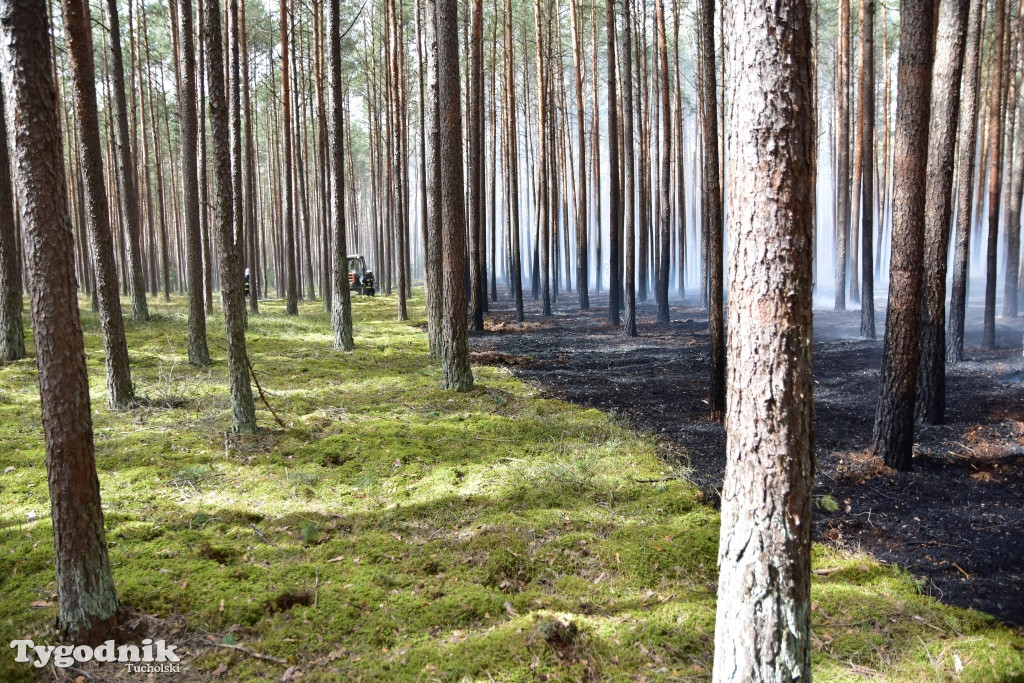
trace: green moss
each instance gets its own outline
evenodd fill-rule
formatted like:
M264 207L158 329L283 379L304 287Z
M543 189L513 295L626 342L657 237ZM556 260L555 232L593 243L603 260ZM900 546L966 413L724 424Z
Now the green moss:
M258 403L259 434L231 438L222 320L213 315L208 325L213 366L200 369L186 363L186 302L151 302L153 322L126 322L136 387L145 400L133 411L107 411L102 347L96 315L83 313L93 401L97 454L111 557L121 601L171 627L172 622L286 661L305 673L305 680L563 680L702 679L712 664L718 516L658 453L655 442L602 413L543 398L501 368L475 367L476 387L465 395L441 391L438 367L428 358L420 296L411 301L412 321L395 323L393 298L354 299L356 351L334 353L328 319L317 304L302 303L299 317L285 317L281 302L261 302L262 315L251 317L247 339L256 374L285 429ZM948 608L921 594L913 577L901 570L815 546L814 566L840 569L814 579L815 678L827 681L856 680L856 665L898 682L954 678L954 656L965 666L959 681L1013 681L1023 669L1020 635L977 613ZM53 643L54 608L30 608L32 601L53 602L53 549L34 359L0 366L0 439L11 471L0 474L1 635ZM283 667L228 650L207 648L189 666L207 675L226 665L221 681L279 678ZM25 680L35 673L0 657L0 680Z

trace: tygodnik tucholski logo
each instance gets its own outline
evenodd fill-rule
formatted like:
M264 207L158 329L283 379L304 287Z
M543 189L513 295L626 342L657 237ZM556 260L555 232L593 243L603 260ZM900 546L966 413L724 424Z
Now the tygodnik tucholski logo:
M43 668L52 661L53 665L59 668L66 668L75 664L93 661L123 663L130 673L178 673L182 668L176 663L181 660L175 653L176 645L166 645L164 640L143 639L140 645L129 644L117 646L113 640L108 640L95 648L85 645L76 646L66 645L61 646L35 645L33 640L13 640L9 646L16 651L15 662L31 663L38 668Z

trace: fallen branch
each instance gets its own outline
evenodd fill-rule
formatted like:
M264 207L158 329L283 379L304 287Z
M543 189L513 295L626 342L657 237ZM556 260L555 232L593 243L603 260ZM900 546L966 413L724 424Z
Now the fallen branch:
M230 645L222 643L215 643L215 646L220 648L233 650L249 656L259 660L265 661L277 664L281 666L288 666L287 662L278 658L269 655L265 655L248 649L238 645Z
M976 548L953 544L945 543L937 541L913 541L906 544L909 546L929 545L947 547L959 549L972 552L981 552L991 554L995 554L991 551L980 548Z
M248 361L248 365L250 373L255 383L260 397L263 402L281 428L287 429L286 425L276 413L269 403L259 382L255 374L253 365L251 361Z

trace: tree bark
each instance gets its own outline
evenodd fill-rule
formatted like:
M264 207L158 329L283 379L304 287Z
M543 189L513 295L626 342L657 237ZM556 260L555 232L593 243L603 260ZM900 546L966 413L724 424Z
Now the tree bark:
M896 181L893 197L894 217L889 292L879 398L876 411L872 449L889 466L905 472L912 468L915 392L920 339L926 175L933 52L933 2L929 0L902 0L894 174Z
M570 0L570 10L572 26L573 59L575 86L577 137L578 181L579 185L576 217L576 274L579 306L580 310L589 310L589 248L588 233L589 229L586 139L584 100L582 72L582 43L583 39L579 14L582 10L577 0Z
M979 79L981 63L980 56L985 0L971 0L968 24L960 113L961 124L958 134L959 160L960 164L957 181L957 210L949 320L946 339L946 357L948 362L959 362L963 360L966 296L969 262L970 236L973 212L974 190L974 170L977 142L978 109L980 98Z
M931 117L929 131L929 153L927 165L924 252L924 282L921 321L920 353L917 384L917 413L927 423L940 424L944 421L945 405L945 308L948 250L952 209L952 197L958 116L960 111L960 91L970 0L945 0L939 3L939 18L931 98Z
M711 352L710 406L712 419L719 421L724 419L726 407L726 376L725 331L723 291L723 217L720 179L715 54L714 19L715 0L701 0L700 39L703 57L701 67L701 83L703 106L703 132L704 156L703 201L707 225Z
M440 120L438 82L438 42L436 12L436 0L425 0L425 28L427 87L425 126L426 130L427 202L427 233L425 275L426 287L428 291L427 302L428 333L431 357L441 358L444 310L443 269L443 210L441 186L441 157Z
M813 80L810 57L811 39L808 4L800 0L737 0L726 4L725 20L730 44L727 75L732 93L729 104L728 202L730 209L729 375L726 470L722 499L718 594L713 681L807 681L811 680L810 593L811 506L814 465L812 346L812 262L815 219Z
M249 62L247 44L246 8L245 0L239 0L239 31L241 55L241 65L242 103L244 118L244 131L245 159L244 163L245 183L244 209L245 213L245 248L248 255L246 259L249 272L249 306L252 313L259 313L259 294L262 283L258 266L257 231L257 183L255 173L256 160L253 130L255 126L252 113L249 86Z
M542 17L542 0L534 0L535 16L537 93L538 111L538 139L536 160L538 236L537 246L539 257L539 293L542 304L542 315L551 316L551 273L552 269L551 256L551 225L557 221L554 203L551 198L552 191L549 169L553 163L553 151L548 132L548 120L552 115L549 111L549 89L545 80L547 69L544 48Z
M861 256L860 260L861 274L861 317L860 334L867 339L876 339L874 303L873 260L874 180L875 132L874 21L875 4L873 0L860 0L860 61L858 113L860 131L861 167Z
M67 200L57 108L57 97L51 64L47 14L45 3L2 0L0 4L0 55L3 86L9 106L15 186L26 248L26 267L30 292L54 541L58 615L57 624L61 639L96 646L114 634L118 604L105 538L103 514L95 460L88 378L74 273L73 234Z
M607 54L607 68L608 72L607 99L609 166L609 298L608 321L612 326L620 325L620 297L622 289L622 282L620 270L619 236L622 231L622 207L623 199L619 181L619 124L617 108L617 78L614 0L606 0Z
M118 180L120 184L120 206L127 236L128 260L129 267L125 277L128 283L132 304L132 317L136 320L148 320L149 316L146 295L140 242L141 230L140 209L136 170L130 142L130 133L127 110L125 78L121 47L120 28L116 0L107 0L107 17L110 34L112 87L115 110L114 114Z
M467 145L468 199L469 204L470 272L473 329L479 331L484 329L483 319L485 290L481 268L485 216L484 189L484 98L483 57L483 0L471 0L469 57L470 87L468 100Z
M467 308L465 285L465 221L461 100L459 76L458 17L456 0L436 0L439 133L440 141L440 175L442 202L443 274L443 292L444 300L442 334L442 387L463 392L472 389L473 376L469 361L466 314Z
M1019 300L1021 269L1020 237L1021 233L1020 225L1022 201L1024 189L1024 89L1019 86L1020 81L1018 77L1024 72L1024 54L1018 54L1015 75L1011 75L1010 92L1015 94L1016 102L1013 97L1008 98L1007 108L1013 107L1016 115L1015 134L1013 144L1014 149L1005 232L1005 252L1006 266L1004 276L1004 288L1002 316L1014 319L1019 313ZM1024 14L1018 8L1018 41L1023 28ZM1021 48L1018 42L1018 53Z
M988 127L989 133L988 186L988 226L986 260L986 276L982 346L983 350L996 348L995 331L995 304L998 234L1002 183L1003 101L1004 80L1009 76L1004 71L1006 46L1004 37L1006 18L1005 0L995 0L995 35L993 45L992 73L990 86L989 115Z
M329 0L329 23L330 93L331 106L330 111L331 200L332 272L332 301L331 322L334 335L334 346L335 350L350 351L354 349L353 326L348 275L348 264L345 204L345 188L344 177L345 169L342 82L342 62L340 16L340 0Z
M294 201L295 197L293 172L294 154L294 132L292 126L291 80L290 76L289 19L288 0L280 0L281 69L282 97L282 125L284 133L284 147L282 153L284 162L283 177L284 183L282 188L284 212L283 217L285 238L284 251L286 286L286 314L298 315L298 295L295 230Z
M196 72L192 9L192 0L179 0L181 37L179 42L182 77L180 91L179 124L181 144L184 215L189 303L188 355L190 363L200 366L209 365L210 359L207 342L203 287L202 240L200 230L200 202L198 181L196 87Z
M658 256L656 291L657 307L657 319L659 323L668 324L670 319L668 294L670 277L669 268L671 247L670 242L672 214L671 198L672 194L672 111L670 101L669 73L664 4L663 0L656 0L656 16L660 78L661 114L661 131L660 212L658 234L660 238L660 245L657 252ZM652 106L652 116L656 119L653 115L657 108Z
M511 209L511 283L515 299L517 322L524 322L522 280L519 185L518 130L515 96L515 71L512 14L512 0L506 0L505 25L507 51L506 68L506 86L507 100L506 115L508 119L509 154L508 167L510 190L509 202Z
M6 113L7 106L0 86L0 360L15 361L26 357L22 316L23 306L22 283L22 263L16 222L8 144Z
M623 328L625 335L629 337L637 337L636 320L636 276L635 272L636 250L636 204L634 148L634 119L632 61L632 21L630 15L630 5L633 0L622 0L622 46L620 56L621 74L623 154L623 190L624 202L623 207L624 271L625 318ZM643 232L647 228L641 224L639 229Z
M211 136L213 151L215 221L227 344L229 382L232 407L232 431L236 434L251 434L256 432L255 408L249 377L250 370L244 330L245 308L243 275L233 231L232 182L229 145L230 135L228 104L225 90L224 61L220 23L220 0L202 0L205 19L204 43L206 47Z
M846 292L851 215L850 164L849 154L850 142L849 87L851 57L850 28L850 0L840 0L839 15L836 95L838 112L836 186L837 184L837 216L838 222L835 228L836 242L835 281L835 311L844 311L846 307Z
M87 219L90 235L105 356L108 406L115 409L126 408L134 398L114 254L104 176L95 85L91 21L88 3L83 0L62 0L66 39L71 69L71 81L75 111L75 123L78 134L86 193Z

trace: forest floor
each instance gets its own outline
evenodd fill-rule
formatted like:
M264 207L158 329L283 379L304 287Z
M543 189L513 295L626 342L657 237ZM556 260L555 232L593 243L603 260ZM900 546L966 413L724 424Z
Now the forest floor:
M282 302L261 301L262 314L250 317L246 340L255 374L282 424L258 401L259 433L248 438L230 436L223 318L207 317L212 367L193 368L186 359L187 301L150 301L153 321L125 323L139 404L124 412L107 409L99 318L81 297L99 475L111 565L123 610L118 643L163 639L182 656L180 672L138 676L112 664L39 668L14 661L14 650L0 645L0 681L448 681L707 681L713 660L719 518L713 491L723 432L703 417L706 328L681 309L669 331L642 326L644 337L626 343L596 317L563 314L544 322L534 315L523 330L473 336L475 388L463 395L439 389L440 369L428 352L420 291L407 322L395 322L395 298L353 298L356 351L337 353L321 302L301 302L299 317L284 316ZM926 681L1024 682L1024 632L982 612L944 604L930 584L863 544L837 542L823 526L812 550L812 662L816 681ZM56 644L53 547L35 360L0 364L0 644L24 638ZM842 489L829 478L820 493L850 500L851 512L828 515L845 540L858 538L855 512L871 511L867 529L879 521L856 488ZM869 486L893 497L884 473L867 480ZM989 535L984 547L1002 549L1004 536ZM669 374L692 363L684 385ZM955 561L973 577L982 570L956 556ZM842 482L841 469L824 464L821 471ZM574 403L546 395L572 389ZM989 470L996 481L1013 462ZM1012 533L1014 519L993 523ZM523 346L517 351L494 351L501 344ZM854 383L837 370L837 386ZM652 348L633 360L630 348Z
M1021 382L1021 320L997 319L997 351L980 350L980 311L970 310L965 363L950 366L947 376L947 421L943 426L917 425L912 473L901 473L886 467L870 451L884 333L884 302L880 300L877 341L859 339L860 312L814 311L814 359L817 450L815 541L848 551L868 553L880 561L904 567L922 580L924 592L947 603L991 613L1007 623L1024 627L1024 386ZM628 338L607 323L607 296L591 297L591 311L579 313L576 293L562 294L550 318L541 318L536 301L527 301L527 322L516 325L511 301L499 301L489 313L488 332L472 336L472 348L484 359L509 365L515 374L541 387L548 395L622 416L636 427L651 434L686 467L688 478L706 492L709 502L717 499L725 467L725 429L708 418L710 336L707 313L693 302L675 302L669 326L656 324L653 301L638 305L638 337Z

